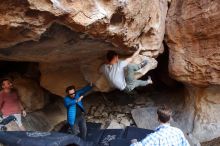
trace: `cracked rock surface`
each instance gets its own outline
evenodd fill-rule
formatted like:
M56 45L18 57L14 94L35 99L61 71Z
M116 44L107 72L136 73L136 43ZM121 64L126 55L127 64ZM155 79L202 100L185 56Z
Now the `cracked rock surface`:
M166 0L135 0L131 1L127 0L112 0L108 1L104 0L41 0L2 0L0 6L0 14L1 18L0 23L0 60L40 62L42 76L41 85L56 94L63 95L63 93L56 88L61 88L63 92L64 87L69 85L71 80L75 81L82 78L81 82L75 82L77 87L81 87L89 81L98 80L97 70L91 73L84 72L81 68L86 65L92 63L96 66L100 66L100 60L103 62L106 51L110 49L117 50L123 57L134 53L133 47L139 44L142 49L142 56L146 56L154 58L164 51L162 43L165 31L165 21L168 4ZM54 85L54 80L50 77L50 73L58 79L63 78L57 85ZM153 59L152 69L156 67L156 61ZM103 87L104 81L100 81L98 87ZM104 91L108 91L108 86L99 90ZM142 76L148 69L137 76ZM135 60L139 60L143 57L139 56ZM51 66L49 69L44 66ZM56 76L53 71L56 70ZM66 73L67 72L71 73L71 75ZM87 70L91 70L89 67Z

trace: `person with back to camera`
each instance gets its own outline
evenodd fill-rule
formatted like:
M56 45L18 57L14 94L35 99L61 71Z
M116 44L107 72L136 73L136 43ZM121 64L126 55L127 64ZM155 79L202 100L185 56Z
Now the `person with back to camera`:
M150 134L145 138L139 142L138 143L136 139L134 139L130 142L133 143L129 146L190 146L183 133L181 130L175 127L170 126L170 123L169 123L171 116L171 110L167 107L164 105L160 107L157 109L158 120L160 123L160 125L156 128L155 132Z

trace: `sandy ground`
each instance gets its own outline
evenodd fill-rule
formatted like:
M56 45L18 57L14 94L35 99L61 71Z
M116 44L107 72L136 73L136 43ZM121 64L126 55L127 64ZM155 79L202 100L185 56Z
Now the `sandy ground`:
M215 139L214 140L202 143L201 146L220 146L220 137Z

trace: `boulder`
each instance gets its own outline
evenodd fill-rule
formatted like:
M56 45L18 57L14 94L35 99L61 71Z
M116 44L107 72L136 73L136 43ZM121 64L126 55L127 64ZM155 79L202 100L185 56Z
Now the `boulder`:
M42 0L38 1L30 0L9 0L11 1L3 0L0 6L1 12L0 14L2 19L0 24L0 28L3 32L0 39L1 40L1 44L0 48L6 48L12 46L21 42L30 41L29 43L37 44L31 40L43 42L40 38L43 33L55 22L61 23L78 32L84 32L96 38L101 38L111 42L113 44L125 48L134 46L137 44L141 44L141 46L147 55L156 56L163 51L162 43L165 29L165 19L168 6L167 0L157 0L153 1L147 0L137 1L139 0L131 1L121 1L115 0L107 1L103 0L99 1L89 1L87 0L82 3L79 1L60 1L56 0L46 1ZM1 54L1 58L18 60L20 59L16 51L14 51L14 47L9 49L2 49L10 54L10 57L5 54ZM61 32L58 44L61 45L63 40L65 40ZM37 56L43 53L39 53L45 50L40 46L36 46L41 51L35 54ZM74 43L74 38L62 43ZM24 56L35 52L28 51L23 52ZM22 60L32 60L31 54L29 58L25 57ZM45 44L46 51L52 49ZM34 61L42 60L40 57ZM65 56L55 59L59 60ZM65 49L61 48L56 51ZM53 58L51 55L48 59ZM49 53L44 52L45 55ZM7 16L4 12L7 12ZM81 36L82 39L85 36Z
M219 116L217 111L219 110L219 99L220 95L219 91L220 87L220 51L219 47L220 33L220 10L219 12L220 4L218 0L214 0L211 2L206 1L182 0L172 0L167 16L166 27L166 42L169 48L169 74L175 79L184 83L188 91L188 95L186 97L186 101L189 113L191 113L188 120L191 124L191 129L193 136L201 142L208 141L220 136L219 133Z
M138 128L152 129L153 131L159 124L159 123L157 119L157 115L156 112L157 108L155 107L146 107L148 108L143 108L133 109L131 112L133 118Z
M116 120L112 120L107 128L108 129L123 129L125 127L123 125L119 124Z
M138 128L141 128L154 130L161 124L158 122L157 111L157 107L155 106L151 107L141 108L133 109L131 113L132 113L132 117L134 120L134 121ZM183 117L177 117L173 116L170 121L170 125L176 127L180 129L184 132L185 135L190 132L190 129L186 129L191 126L190 124L185 121L181 121L181 119L186 120L187 118L187 114L185 117L184 114L185 113L180 113L179 112L180 116L183 116ZM195 143L195 140L193 140L189 138L191 141L191 143ZM173 111L174 113L177 111ZM186 124L188 125L183 125Z
M73 85L77 88L75 89L79 89L87 85L87 82L86 82L81 74L79 66L74 64L71 62L60 62L58 63L42 63L40 64L41 78L41 86L42 86L51 92L57 95L64 96L66 95L65 90L67 86Z
M29 113L27 113L27 116L22 119L23 124L27 131L49 131L55 128L57 124L62 122L62 121L66 120L66 110L63 104L63 100L60 98L56 99L54 96L54 102L50 102L44 109L39 110Z
M15 76L14 80L13 82L15 87L18 91L19 96L27 111L33 111L41 109L47 104L47 94L43 89L35 80L28 78L19 76Z
M166 24L166 42L169 47L169 71L173 78L182 82L189 84L204 86L215 84L220 85L220 51L219 47L220 35L220 29L219 25L220 21L220 10L219 12L220 5L219 0L213 0L212 2L201 0L203 1L199 1L189 0L188 1L182 0L172 0L168 13Z
M194 92L190 92L191 96L195 98L195 113L194 126L192 132L193 135L201 142L209 141L215 138L220 137L220 120L219 116L220 116L218 111L220 110L220 103L219 99L220 95L220 87L218 86L210 86L212 87L202 88L190 87L189 90L193 90L191 89L194 88Z
M168 5L167 0L158 0L152 1L148 0L122 1L114 0L108 1L104 0L86 1L62 1L54 0L48 1L42 0L38 1L30 0L3 0L0 5L0 14L1 18L0 25L0 30L2 30L2 34L0 37L0 60L39 62L41 67L41 85L52 92L58 95L64 95L63 90L66 86L73 82L79 88L83 86L87 82L95 82L98 90L107 92L111 89L106 81L98 72L99 65L105 61L104 57L107 50L111 49L115 50L125 58L134 52L133 48L139 44L142 50L141 55L136 58L134 62L140 62L144 57L148 57L149 62L149 66L137 72L137 79L144 75L150 70L155 68L158 65L155 59L159 54L163 52L163 46L162 42L165 31L165 21ZM54 78L54 76L59 83L54 84ZM58 72L49 72L55 70Z
M127 118L123 117L120 122L120 124L124 125L124 127L130 126L131 124L129 120Z

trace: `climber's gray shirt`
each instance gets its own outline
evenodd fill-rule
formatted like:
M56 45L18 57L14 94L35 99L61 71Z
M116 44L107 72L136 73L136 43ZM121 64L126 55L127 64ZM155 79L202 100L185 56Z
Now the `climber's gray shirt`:
M112 65L108 64L104 64L100 69L101 72L104 73L104 74L108 80L111 84L112 85L116 88L118 88L120 90L124 90L126 86L125 75L124 68L128 65L127 61L121 61L121 60L116 63Z

